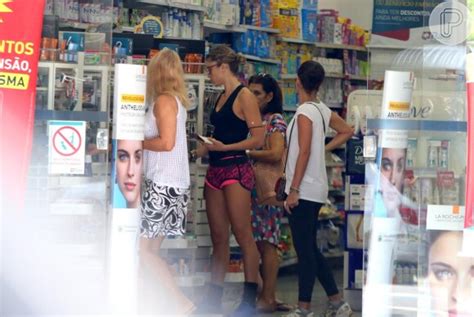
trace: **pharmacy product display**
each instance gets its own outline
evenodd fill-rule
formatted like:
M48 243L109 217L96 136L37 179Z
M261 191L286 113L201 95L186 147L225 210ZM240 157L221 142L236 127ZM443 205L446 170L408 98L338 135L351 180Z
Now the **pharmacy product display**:
M439 64L428 67L414 66L409 69L399 69L395 72L386 72L384 90L380 91L366 90L353 92L349 97L348 121L358 127L358 133L363 142L363 150L365 163L365 186L363 250L364 288L364 316L380 316L405 315L408 310L427 311L427 316L438 310L446 314L455 310L466 311L462 299L455 304L450 298L458 298L456 292L450 293L447 286L436 282L434 261L441 261L436 246L449 241L456 250L452 257L452 266L459 270L458 264L470 261L459 254L462 241L456 232L464 228L464 192L466 159L466 116L465 109L466 99L463 86L458 84L464 77L457 75L448 80L439 81L450 58L437 60ZM444 48L440 46L433 50L434 54L442 55ZM423 83L422 87L413 84L413 78ZM351 202L356 200L351 194ZM403 89L412 89L411 93ZM464 70L457 70L458 75Z

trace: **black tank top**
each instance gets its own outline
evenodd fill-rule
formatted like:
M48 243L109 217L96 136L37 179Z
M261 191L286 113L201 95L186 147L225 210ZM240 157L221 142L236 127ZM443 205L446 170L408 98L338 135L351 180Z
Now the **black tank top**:
M249 130L246 121L237 117L233 111L233 105L239 93L244 87L242 84L233 91L219 111L216 111L217 102L210 116L211 123L214 127L214 132L213 137L225 144L231 144L240 142L248 137ZM233 156L245 157L245 150L239 150L237 151L209 151L210 165L216 164L220 160L226 157ZM228 161L231 163L232 159Z

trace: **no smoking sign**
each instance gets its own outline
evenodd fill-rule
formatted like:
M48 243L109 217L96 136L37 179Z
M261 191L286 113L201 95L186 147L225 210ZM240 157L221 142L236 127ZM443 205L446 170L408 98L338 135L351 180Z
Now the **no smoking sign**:
M86 123L82 121L49 121L49 174L84 174L85 154L85 143L84 145L86 127Z
M57 130L53 136L53 146L55 151L59 154L63 156L69 156L73 155L78 152L82 144L82 139L81 135L78 130L73 127L66 126Z

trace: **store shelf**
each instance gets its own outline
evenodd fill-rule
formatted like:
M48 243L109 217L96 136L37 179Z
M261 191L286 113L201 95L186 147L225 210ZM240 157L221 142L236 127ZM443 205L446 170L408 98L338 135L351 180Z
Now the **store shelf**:
M367 129L383 129L398 130L421 131L427 131L450 132L467 132L467 122L463 121L446 121L424 120L393 119L367 119Z
M344 256L344 252L343 251L339 251L337 252L332 253L328 252L323 252L324 257L329 258L337 258L342 257Z
M133 26L121 26L116 30L115 31L121 32L119 31L124 32L129 32L133 33L135 31L135 27Z
M83 30L87 30L94 27L96 27L99 25L96 23L86 23L80 22L66 21L63 21L59 22L59 27L62 28L71 28Z
M209 78L208 75L203 74L185 73L184 77L186 81L187 80L197 80L195 81L203 80L207 80Z
M292 38L281 37L277 39L279 40L278 41L295 44L302 44L311 45L315 45L315 42L312 42L300 39Z
M366 47L351 45L330 43L312 42L299 39L282 37L277 39L279 40L279 41L288 43L299 44L313 45L320 48L337 49L344 49L358 51L367 51Z
M270 33L275 34L279 34L281 30L272 28L261 27L250 25L241 25L239 26L243 28L246 30L253 30Z
M109 122L109 112L89 111L68 111L46 110L35 110L35 121L44 120L44 121L51 120L64 120L79 121L102 122Z
M183 9L184 10L202 12L206 12L206 8L202 6L194 5L186 3L182 3L174 1L169 0L138 0L137 2L148 4L173 8Z
M283 80L296 80L297 78L297 74L281 74L280 77Z
M193 239L182 239L184 238L170 239L169 238L164 240L162 245L162 249L193 249L197 248L198 242L197 244L197 240Z
M291 258L285 259L281 262L279 266L281 267L285 267L297 264L298 260L297 257L293 257Z
M205 21L203 25L205 29L210 31L214 33L245 33L246 29L240 26L230 25L225 25L214 22L209 21Z
M281 61L274 59L261 58L256 56L244 54L242 55L248 60L252 61L256 61L265 63L276 64L281 64Z
M36 87L36 90L39 91L48 91L48 87Z
M352 75L347 75L340 73L326 73L325 76L327 78L343 79L348 80L367 81L367 77L366 76ZM283 74L279 77L283 80L294 80L297 78L297 74Z

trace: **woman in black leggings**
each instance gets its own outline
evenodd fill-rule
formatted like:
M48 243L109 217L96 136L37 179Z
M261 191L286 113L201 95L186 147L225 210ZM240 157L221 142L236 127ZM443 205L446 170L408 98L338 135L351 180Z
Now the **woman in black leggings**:
M316 276L324 288L329 300L328 308L324 317L347 317L351 315L352 311L349 305L343 301L326 260L319 250L316 244L316 238L318 226L318 217L320 209L327 199L328 193L328 183L325 162L325 151L331 151L347 141L352 136L353 131L340 116L330 110L317 96L319 88L325 76L324 69L318 62L309 61L302 64L298 70L296 83L296 87L300 103L295 114L288 127L287 142L289 147L286 170L287 179L286 190L288 196L283 205L289 214L289 221L292 233L294 246L298 257L299 295L298 309L286 316L297 317L305 316L310 317L314 315L311 309L311 298ZM329 144L325 145L325 134L329 126L338 133Z

